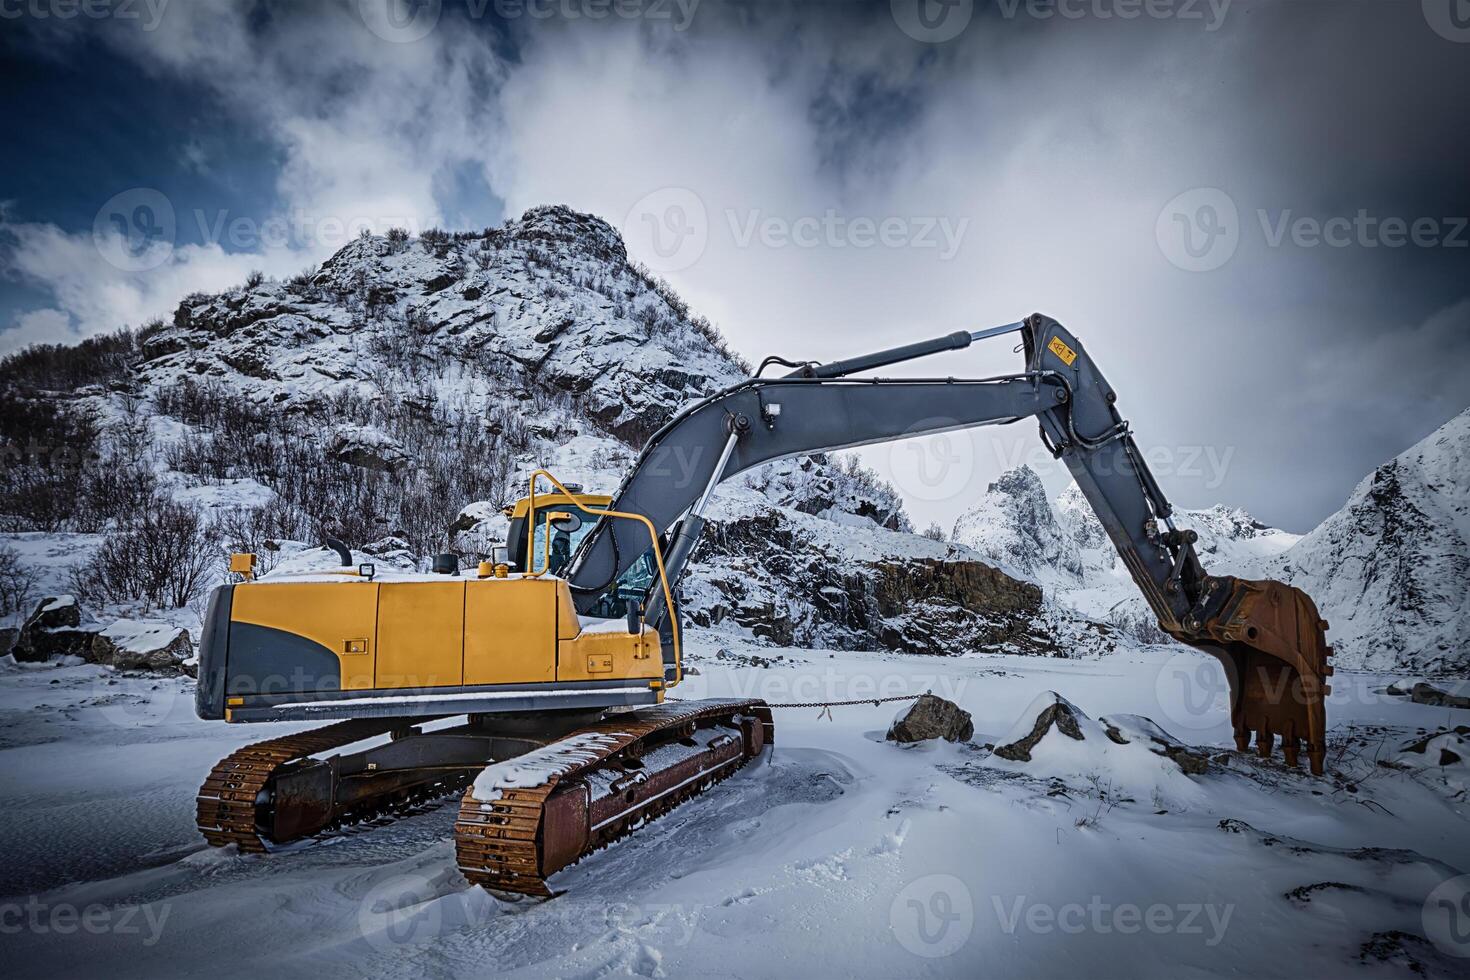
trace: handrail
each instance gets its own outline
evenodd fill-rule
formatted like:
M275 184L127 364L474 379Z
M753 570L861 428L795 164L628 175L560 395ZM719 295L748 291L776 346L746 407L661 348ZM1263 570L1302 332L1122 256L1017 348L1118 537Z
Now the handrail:
M578 503L576 507L590 514L637 521L642 523L649 532L666 608L669 614L674 655L675 673L672 684L677 685L682 679L682 663L680 629L677 615L665 569L657 532L652 522L645 515L595 507ZM536 511L536 478L544 476L558 491L575 501L577 496L569 492L550 472L540 468L531 474L529 482L526 556L529 560L534 554L534 519ZM550 544L549 536L542 569L534 571L528 570L524 575L534 578L547 573L549 569Z

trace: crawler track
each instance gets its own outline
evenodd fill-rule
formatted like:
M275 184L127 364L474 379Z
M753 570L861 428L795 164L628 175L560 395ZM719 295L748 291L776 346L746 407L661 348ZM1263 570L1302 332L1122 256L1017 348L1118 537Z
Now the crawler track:
M196 820L200 832L212 846L236 844L241 852L263 853L268 843L281 843L373 816L395 806L421 801L462 787L474 772L447 770L414 782L388 781L381 792L342 806L316 806L305 821L292 816L279 823L273 780L314 756L388 733L405 725L405 719L352 719L302 733L275 738L243 747L217 763L202 785L197 797Z
M483 800L472 785L465 793L455 827L457 862L468 880L494 890L543 897L555 895L546 880L563 868L622 837L725 778L762 753L773 741L772 713L762 700L667 703L583 728L528 754L490 768L481 781Z

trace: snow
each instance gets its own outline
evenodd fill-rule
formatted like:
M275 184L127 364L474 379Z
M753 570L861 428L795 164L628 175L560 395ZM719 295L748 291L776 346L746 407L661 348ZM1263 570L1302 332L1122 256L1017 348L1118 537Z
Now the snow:
M501 798L504 790L538 786L579 766L596 760L608 749L619 744L622 733L586 733L556 742L518 757L490 765L476 778L472 790L474 798L482 802L491 802Z
M161 649L170 643L182 632L180 627L167 622L153 621L118 620L101 631L101 635L112 641L119 651L142 654Z
M1470 722L1470 711L1427 707L1381 693L1392 676L1342 670L1334 680L1328 776L1321 779L1240 753L1194 777L1146 748L1151 723L1214 757L1230 749L1228 714L1217 704L1186 728L1167 677L1172 648L1131 648L1109 658L1067 661L983 654L944 658L785 649L779 666L749 666L772 649L737 643L691 629L685 639L695 674L672 692L676 698L764 696L775 702L939 692L973 714L973 744L883 742L890 705L777 710L774 754L554 879L567 894L549 903L503 902L463 882L450 843L455 801L379 826L354 828L255 857L203 848L193 828L194 793L211 764L240 744L312 726L294 724L226 725L193 718L191 682L181 678L130 680L88 665L0 673L0 766L6 792L0 831L7 843L5 921L28 923L3 937L8 977L270 975L330 977L859 976L1090 976L1196 977L1396 976L1400 968L1376 958L1387 931L1423 936L1426 897L1470 867L1466 798L1432 765L1383 767L1423 730ZM1043 741L1038 768L1012 767L987 752L1053 690L1092 717L1088 733L1111 724L1136 744L1095 743L1073 757ZM531 768L567 761L525 756L484 779L486 793L544 776ZM1408 947L1430 977L1462 977L1463 964L1423 939ZM93 910L95 930L61 931L70 910Z

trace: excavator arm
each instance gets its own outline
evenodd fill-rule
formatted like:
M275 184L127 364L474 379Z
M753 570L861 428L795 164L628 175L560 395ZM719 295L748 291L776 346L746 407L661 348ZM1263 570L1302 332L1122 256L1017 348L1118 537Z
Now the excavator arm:
M1171 506L1148 469L1116 404L1116 395L1076 337L1051 318L1036 313L1023 321L975 333L961 332L844 361L798 365L787 376L751 378L685 408L651 438L612 500L611 510L643 514L668 537L664 564L672 581L682 572L699 537L710 496L718 483L772 460L1035 417L1047 448L1065 462L1167 634L1213 656L1223 664L1230 684L1232 720L1237 747L1244 751L1254 731L1259 753L1268 757L1278 736L1288 762L1295 765L1303 742L1314 774L1323 772L1326 677L1331 674L1323 622L1309 596L1286 584L1208 575L1195 553L1195 532L1174 527ZM566 575L579 611L591 611L647 548L647 535L627 522L603 520L582 540ZM1020 333L1028 369L1022 374L982 379L896 379L853 375L1012 333ZM677 629L677 616L654 594L644 617L667 635Z

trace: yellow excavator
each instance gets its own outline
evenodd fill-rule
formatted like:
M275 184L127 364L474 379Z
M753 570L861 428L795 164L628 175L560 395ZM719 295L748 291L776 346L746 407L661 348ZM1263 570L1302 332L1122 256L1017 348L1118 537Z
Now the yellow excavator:
M1270 756L1277 737L1290 766L1304 747L1313 774L1323 773L1330 648L1315 604L1289 584L1207 575L1195 554L1195 532L1175 526L1170 505L1145 464L1108 384L1075 336L1049 317L1037 313L1015 324L948 335L825 365L767 358L753 377L684 408L651 438L614 495L588 493L539 470L511 511L506 542L476 567L462 570L457 555L439 555L427 574L382 573L330 538L341 567L325 572L257 577L251 554L231 557L238 580L214 590L204 622L196 705L199 717L237 723L320 720L331 724L244 747L214 766L197 796L197 824L209 843L256 851L463 789L455 830L458 865L469 880L500 892L551 896L550 876L726 777L773 745L771 709L761 700L666 701L683 676L677 584L700 534L711 495L721 481L773 460L976 426L1037 419L1043 444L1067 465L1167 634L1222 661L1231 687L1231 716L1237 748ZM868 371L1019 332L1027 371L991 378L883 378Z

